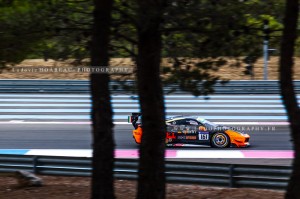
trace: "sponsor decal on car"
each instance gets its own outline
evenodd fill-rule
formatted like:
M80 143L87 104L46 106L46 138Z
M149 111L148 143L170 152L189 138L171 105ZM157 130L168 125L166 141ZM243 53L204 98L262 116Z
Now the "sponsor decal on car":
M169 139L175 139L176 138L175 133L171 133L167 132L166 134L166 138Z
M177 136L177 139L185 139L185 136Z
M196 140L197 138L197 136L177 136L177 139L182 139L185 140L183 139L190 140Z
M189 140L196 140L197 138L197 136L186 136L186 139Z

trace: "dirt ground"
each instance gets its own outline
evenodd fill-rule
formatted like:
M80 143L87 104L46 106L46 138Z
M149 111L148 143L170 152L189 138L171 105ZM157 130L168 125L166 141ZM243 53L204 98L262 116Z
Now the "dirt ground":
M45 72L41 73L33 72L15 72L12 68L8 68L3 71L0 75L0 79L70 79L87 80L90 73L84 72ZM244 75L245 66L241 67L232 67L228 66L222 66L217 73L221 77L226 79L235 80L249 80L252 78L248 75ZM33 67L64 67L75 66L71 61L58 62L53 60L48 60L47 62L42 59L33 59L29 60L26 60L16 66ZM268 63L268 80L278 80L278 57L271 57ZM254 80L263 80L263 60L259 59L254 65ZM117 66L132 67L133 65L130 58L114 58L110 61L112 66ZM295 58L294 79L300 80L300 58ZM215 71L211 71L212 73L216 73ZM112 79L116 78L112 75ZM84 64L79 66L85 66ZM129 76L132 78L134 76ZM166 63L165 61L162 62Z
M17 180L12 177L0 177L0 199L76 199L74 198L83 199L88 199L90 192L90 178L86 177L67 177L45 176L40 176L43 180L45 186L39 187L18 187ZM245 188L233 189L226 188L210 187L195 185L190 185L168 184L167 187L167 199L242 199L240 198L249 199L283 199L284 193L283 191L261 190ZM136 181L116 180L115 183L115 193L117 199L134 199L136 192Z

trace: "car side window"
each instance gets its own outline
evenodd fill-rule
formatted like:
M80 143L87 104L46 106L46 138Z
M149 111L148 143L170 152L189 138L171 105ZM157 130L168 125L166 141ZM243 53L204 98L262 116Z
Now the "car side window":
M176 120L171 123L174 125L184 125L184 120L182 119L180 120Z
M172 123L172 124L177 125L189 125L186 121L186 119L179 119L181 120L177 120Z
M172 121L171 124L174 125L179 125L180 121L181 120L174 120L176 121Z
M167 123L167 124L172 125L204 125L202 124L198 121L194 119L178 119L180 120L175 120Z
M200 124L197 120L193 119L190 119L189 121L190 125L200 125Z
M179 125L199 125L200 124L197 120L191 119L184 119L179 121Z

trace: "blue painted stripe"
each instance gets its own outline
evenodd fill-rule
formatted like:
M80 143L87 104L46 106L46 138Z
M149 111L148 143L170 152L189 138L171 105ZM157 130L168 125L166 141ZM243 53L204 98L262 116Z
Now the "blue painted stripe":
M49 119L53 120L68 119L74 120L77 119L89 120L91 118L90 115L0 115L0 119L18 120L29 119ZM127 116L123 116L119 118L121 119L126 118L127 120Z
M166 107L173 108L179 108L183 107L188 108L202 108L200 107L207 108L211 107L228 108L283 108L283 105L277 104L270 104L272 105L267 104L261 105L263 104L166 104ZM0 107L83 107L90 108L92 104L84 104L0 104ZM112 104L112 106L116 108L119 107L130 107L135 108L139 107L139 104Z
M197 96L199 97L188 95L167 95L164 97L169 98L198 98L196 99L203 98L203 99L210 98L210 99L217 98L244 98L248 99L263 98L272 99L276 98L280 99L283 98L279 95L219 95L201 96ZM297 95L297 98L300 98L300 95Z
M193 98L198 99L210 97L208 98L246 98L250 99L261 98L267 98L272 99L276 98L281 99L281 96L279 95L246 95L248 94L242 95L216 95L202 96L198 96L198 97L188 94L186 95L165 95L166 98ZM77 94L0 94L0 97L36 97L47 98L51 97L64 98L73 98L84 97L88 98L92 97L90 95L82 94L83 95ZM133 95L112 95L113 98L129 98L133 97L136 98L139 96ZM298 98L300 98L300 95L297 95Z
M82 113L90 113L90 109L0 109L0 113L6 112L9 113L41 113L73 113L77 112ZM130 110L132 110L131 108Z
M171 103L169 102L176 103L185 103L183 102L190 103L188 102L197 103L214 103L212 102L226 103L230 102L231 103L240 103L238 102L247 103L282 103L282 100L243 100L245 99L237 100L202 100L196 99L194 100L165 100L166 103ZM120 100L111 100L114 102L133 102L129 100L124 101ZM297 101L300 102L300 100Z
M85 103L87 104L44 104L46 103L40 104L26 104L22 103L20 104L0 104L0 107L87 107L87 108L91 107L91 104Z
M186 113L184 114L195 113L201 114L208 113L268 113L272 114L273 113L286 113L286 111L284 110L269 110L257 109L253 110L245 109L234 110L230 109L209 110L205 109L194 109L190 110L184 109L176 109L168 110L167 108L166 112L169 113ZM121 113L136 112L140 112L140 110L138 109L114 109L114 112L117 113Z
M73 102L86 102L90 103L92 101L90 100L86 100L70 99L0 99L0 102L68 102L66 103Z
M210 120L212 119L217 120L253 120L257 121L262 120L287 120L287 116L240 116L234 115L236 116L203 116L203 118Z
M211 98L249 98L267 98L272 99L276 98L280 99L283 98L279 95L258 95L260 94L254 95L250 95L244 94L246 95L215 95L201 96L183 95L165 95L165 98L192 98L199 99L204 98L202 99ZM111 97L118 98L129 98L127 97L134 98L138 98L138 96L122 95L114 95ZM300 98L300 95L297 95L298 98Z
M7 154L20 155L24 155L30 150L24 149L0 149L0 154Z
M71 98L84 97L89 98L90 96L91 95L81 94L83 95L79 94L0 94L0 97L36 97L47 98L51 97L62 98ZM127 96L130 97L130 95Z
M279 95L219 95L201 96L183 95L165 95L164 97L168 99L169 98L183 98L200 99L204 99L206 100L220 98L224 99L225 98L240 99L238 98L253 99L258 99L262 98L267 99L279 99L283 98ZM116 98L138 98L138 96L127 96L129 95L121 96L116 95L111 97ZM300 95L298 95L297 98L300 98Z
M266 104L265 105L259 104L166 104L166 107L173 108L178 108L182 107L191 108L205 107L207 108L212 107L229 108L283 108L283 105L276 104L272 105ZM121 104L117 104L121 107L122 107ZM115 106L115 104L112 105Z
M276 113L286 113L286 111L284 110L269 110L257 109L253 110L245 109L234 110L230 109L209 110L205 109L194 109L190 110L184 109L176 109L168 110L167 108L166 112L171 113L183 113L187 114L192 113L204 114L205 113L271 113L269 114ZM138 109L114 109L114 112L119 113L136 112L140 112L140 110Z
M286 111L282 109L275 109L271 110L265 109L267 110L259 109L253 109L255 110L247 109L240 109L236 110L228 109L210 110L206 109L189 109L191 110L183 109L167 109L166 112L171 113L181 113L183 112L187 114L192 113L202 113L200 114L209 113L286 113ZM0 113L89 113L92 111L89 109L0 109ZM123 113L140 112L140 109L114 109L112 110L116 113Z
M90 115L0 115L0 119L20 120L25 119L48 119L55 120L64 119L69 120L67 119L73 120L75 119L90 120ZM264 120L287 120L287 116L241 116L237 115L233 116L202 116L204 115L200 116L207 119L212 119L233 120L231 119L238 120L257 120L255 121ZM119 119L127 120L127 115L114 115L113 118L114 120ZM168 116L172 116L174 115L170 115Z
M238 100L206 100L198 99L194 99L192 100L165 100L166 103L190 103L188 102L197 103L211 103L215 102L228 103L237 103L241 102L246 103L282 103L282 100L246 100L242 99ZM92 101L90 100L89 100L69 99L0 99L0 102L51 102L49 103L56 102L68 102L66 103L75 102L85 102L89 103ZM112 103L138 103L138 101L136 100L129 100L123 99L125 100L111 100ZM300 100L298 100L298 104L300 101Z

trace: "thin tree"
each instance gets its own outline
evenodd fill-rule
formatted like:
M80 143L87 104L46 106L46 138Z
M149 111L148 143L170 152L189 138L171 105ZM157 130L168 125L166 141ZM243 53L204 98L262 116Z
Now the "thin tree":
M295 157L293 161L293 171L290 178L286 193L285 198L290 199L294 199L299 198L300 194L300 109L299 109L293 83L293 58L294 54L295 42L297 38L297 25L299 9L299 0L287 0L286 3L284 23L284 27L281 46L280 63L280 81L281 93L283 100L284 105L286 110L287 110L288 120L290 124L291 136L293 140L293 144L295 153Z
M139 173L137 198L160 199L165 198L165 177L164 173L165 169L164 164L165 140L165 111L162 86L160 76L161 49L162 45L160 29L163 11L165 4L165 0L138 0L138 17L139 21L138 28L138 48L137 67L138 91L141 107L143 131L142 142L140 146Z
M92 166L93 170L92 172L91 199L110 199L115 198L114 193L113 168L114 164L114 151L113 128L112 116L113 116L112 108L110 100L110 95L109 84L110 78L108 74L104 74L92 73L90 76L91 83L92 105L92 115L93 153ZM110 37L111 13L113 1L111 0L94 0L94 14L93 12L94 19L92 35L91 54L91 66L108 66L109 62L109 58L108 49Z

